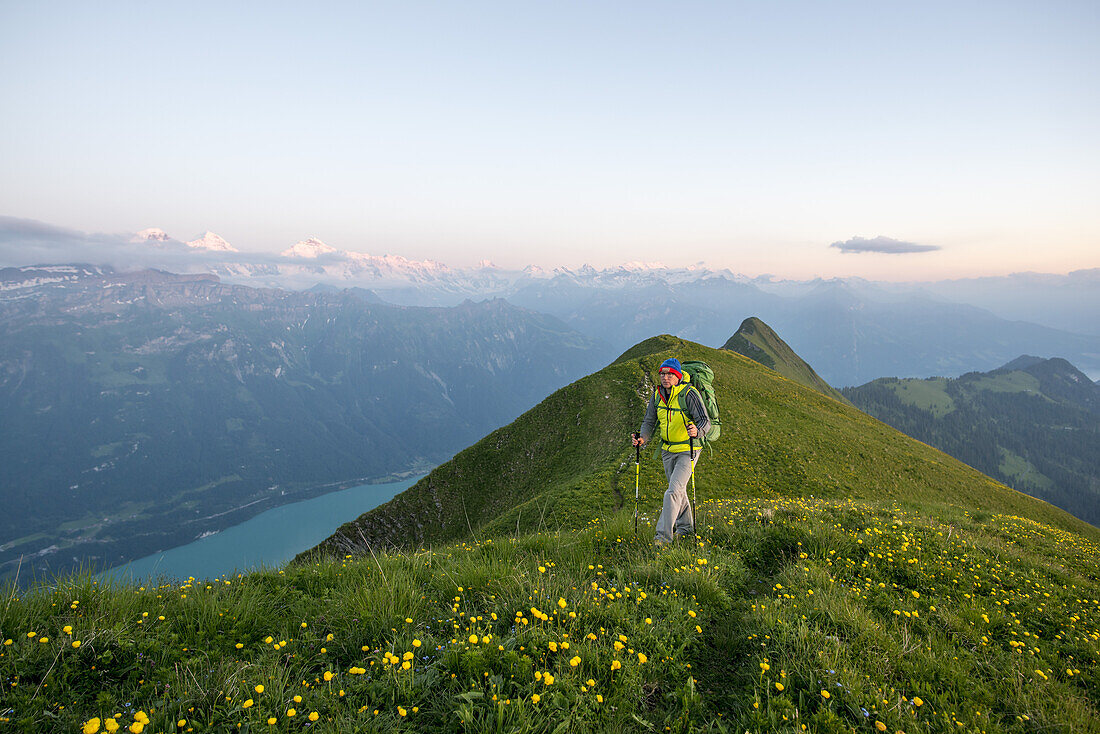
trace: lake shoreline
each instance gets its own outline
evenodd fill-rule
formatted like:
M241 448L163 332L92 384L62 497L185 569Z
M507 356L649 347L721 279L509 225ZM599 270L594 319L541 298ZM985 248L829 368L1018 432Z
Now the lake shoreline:
M154 552L139 558L116 564L96 575L101 579L127 583L158 578L212 578L261 566L268 567L280 565L327 537L339 526L386 502L418 481L423 473L410 471L398 482L375 481L344 486L349 482L316 485L307 491L278 495L291 501L263 509L240 522L215 531L211 530L187 543ZM247 509L257 506L252 502Z
M153 554L165 553L240 525L265 512L359 486L373 486L418 479L430 472L434 465L418 464L406 470L381 475L347 478L335 481L285 486L276 485L274 489L255 494L245 503L212 515L188 518L174 526L127 537L85 538L76 541L50 536L53 543L45 549L11 557L0 564L0 583L10 582L22 589L44 584L49 585L55 576L84 570L99 574Z

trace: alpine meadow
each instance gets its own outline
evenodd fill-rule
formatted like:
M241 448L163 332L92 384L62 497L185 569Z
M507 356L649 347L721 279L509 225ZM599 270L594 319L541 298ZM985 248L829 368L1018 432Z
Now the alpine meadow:
M666 335L645 340L600 371L580 378L444 463L395 499L355 520L283 569L131 587L76 574L24 592L6 589L2 609L0 726L17 731L457 731L972 732L1100 731L1100 577L1100 531L1039 500L1026 496L840 402L730 350L718 350ZM694 477L699 532L660 549L651 542L665 481L651 450L641 455L638 532L634 528L635 453L629 443L664 358L704 359L714 369L722 437L705 448Z
M1100 734L1100 103L1100 3L1079 0L1021 3L517 2L60 2L0 3L0 734Z

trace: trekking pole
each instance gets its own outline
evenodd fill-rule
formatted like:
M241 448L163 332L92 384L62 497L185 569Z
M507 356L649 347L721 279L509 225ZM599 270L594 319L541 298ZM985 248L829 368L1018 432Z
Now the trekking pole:
M694 477L694 465L695 461L694 454L694 439L689 434L689 459L691 463L692 506L693 526L695 536L698 540L697 500ZM689 427L695 424L689 423Z
M635 443L636 457L636 475L634 521L634 535L637 536L638 528L639 500L640 466L640 444ZM638 433L633 433L632 436L636 441L639 437Z

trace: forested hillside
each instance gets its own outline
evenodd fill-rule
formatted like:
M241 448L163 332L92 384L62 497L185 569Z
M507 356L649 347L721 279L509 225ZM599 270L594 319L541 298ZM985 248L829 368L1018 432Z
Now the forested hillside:
M842 391L856 406L905 433L938 448L1017 489L1054 504L1093 524L1100 524L1100 388L1064 359L1019 358L989 373L969 373L957 379L935 378L925 380L886 378Z

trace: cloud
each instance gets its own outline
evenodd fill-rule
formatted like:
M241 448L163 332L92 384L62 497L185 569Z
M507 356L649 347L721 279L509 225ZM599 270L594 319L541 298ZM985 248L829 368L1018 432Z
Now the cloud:
M933 251L943 249L935 245L925 245L898 240L883 236L879 236L872 239L853 237L846 241L833 242L829 247L838 249L845 253L865 253L870 252L890 254L902 254Z
M228 261L241 261L240 253L225 253L194 250L178 240L154 241L135 241L133 233L88 233L34 220L0 215L0 267L14 266L74 264L110 265L120 270L147 268L167 269L176 272L201 272L209 269L209 264Z

